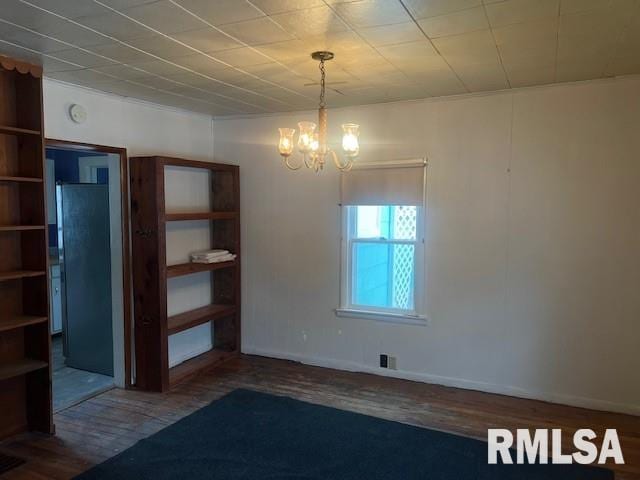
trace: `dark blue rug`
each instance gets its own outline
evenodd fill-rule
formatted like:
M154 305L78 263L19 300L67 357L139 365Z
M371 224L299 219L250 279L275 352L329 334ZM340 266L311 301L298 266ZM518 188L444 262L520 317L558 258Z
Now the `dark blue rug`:
M277 396L245 390L236 390L157 433L76 478L84 480L146 479L153 480L175 479L274 480L390 480L587 480L614 479L613 472L604 469L574 465L487 465L487 446L484 442Z

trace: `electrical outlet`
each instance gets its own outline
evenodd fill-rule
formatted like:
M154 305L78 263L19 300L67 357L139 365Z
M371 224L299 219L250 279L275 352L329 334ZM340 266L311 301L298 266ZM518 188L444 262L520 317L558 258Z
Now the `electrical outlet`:
M386 368L395 370L397 369L396 364L396 357L391 356L386 354L380 354L380 367L382 368Z

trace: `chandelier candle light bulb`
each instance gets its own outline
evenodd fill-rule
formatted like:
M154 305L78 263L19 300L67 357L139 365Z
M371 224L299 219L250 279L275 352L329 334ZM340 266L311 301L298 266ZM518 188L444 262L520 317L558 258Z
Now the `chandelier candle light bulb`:
M327 140L328 118L325 101L325 75L324 62L335 58L332 52L321 51L312 53L312 58L320 62L321 84L320 102L318 113L318 124L307 121L298 122L299 134L297 144L298 150L302 156L302 160L296 166L290 162L290 157L293 152L295 129L287 128L280 128L279 153L283 156L286 167L292 170L298 170L304 165L318 172L323 169L326 156L330 155L338 169L342 171L348 171L353 167L353 163L359 152L359 125L351 123L343 124L342 128L343 132L342 145L343 152L346 159L344 163L340 161L337 154L328 147Z

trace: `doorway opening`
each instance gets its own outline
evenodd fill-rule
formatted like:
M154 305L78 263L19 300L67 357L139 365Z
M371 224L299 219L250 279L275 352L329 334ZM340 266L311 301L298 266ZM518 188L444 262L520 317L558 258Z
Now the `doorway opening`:
M52 350L52 384L54 413L116 386L126 387L130 385L129 360L129 347L130 303L129 296L127 179L126 154L123 149L47 140L45 155L47 199L47 215L50 262L50 290Z

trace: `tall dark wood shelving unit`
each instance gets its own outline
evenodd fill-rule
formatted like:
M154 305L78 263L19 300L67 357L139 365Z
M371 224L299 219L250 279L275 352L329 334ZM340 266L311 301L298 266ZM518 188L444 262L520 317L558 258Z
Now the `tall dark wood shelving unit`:
M152 157L134 157L130 159L133 286L134 295L136 385L140 390L165 391L188 376L237 356L240 350L240 219L239 170L238 166L156 156ZM189 263L166 266L166 223L189 220L209 220L211 225L211 248L226 249L237 255L235 261L210 264ZM203 174L210 174L210 211L170 213L165 210L164 182L166 166L190 167L203 170ZM167 316L167 279L207 271L212 273L212 304L172 316ZM213 322L214 344L211 350L169 369L168 336L209 322Z
M44 179L44 147L41 67L0 56L0 406L0 439L27 429L53 433L51 398L50 335L49 323L48 256Z

